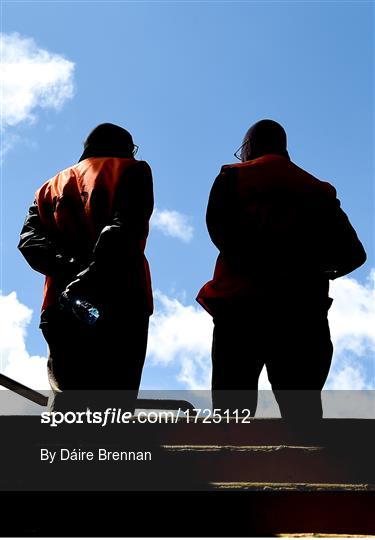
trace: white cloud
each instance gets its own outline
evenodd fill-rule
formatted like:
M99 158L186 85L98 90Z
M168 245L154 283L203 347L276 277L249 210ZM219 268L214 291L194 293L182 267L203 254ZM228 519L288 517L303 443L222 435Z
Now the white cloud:
M186 243L190 242L193 236L194 229L189 223L189 218L185 215L173 210L163 210L155 209L151 222L151 226L161 231L164 235L177 238Z
M345 277L332 282L330 294L334 299L329 315L332 340L334 345L334 355L330 375L326 385L326 389L339 390L363 390L375 387L375 286L375 270L372 270L365 284L361 284L353 278ZM369 359L365 364L363 358Z
M333 304L330 310L330 322L332 338L337 352L349 351L359 356L369 351L375 352L375 269L370 274L365 284L361 284L356 279L345 277L331 282L330 294L334 300Z
M342 278L331 285L331 296L335 299L330 314L331 333L335 348L334 359L326 389L337 390L362 390L374 388L374 371L373 360L375 351L374 320L374 271L366 282L362 284L352 278ZM156 311L150 322L148 356L151 366L161 366L175 371L178 382L187 389L206 389L210 388L211 366L210 357L213 325L211 317L197 305L186 305L175 298L171 298L158 291L155 294ZM0 338L1 372L33 388L48 389L46 370L46 358L31 355L27 350L25 344L26 332L32 316L32 311L18 300L15 291L6 296L0 295ZM262 389L270 389L264 369L258 386Z
M153 364L168 366L177 364L179 369L178 380L183 383L187 388L204 389L209 387L210 373L210 355L212 331L213 327L211 317L197 306L183 305L179 300L170 298L158 291L155 293L156 311L150 322L150 328L148 346L148 356Z
M372 272L366 283L362 284L352 278L344 277L332 283L330 295L335 299L330 314L331 335L335 350L330 375L325 388L333 390L363 390L375 387L373 375L373 365L368 365L375 352L375 330L374 272ZM156 304L156 311L151 321L148 353L152 363L167 366L178 366L178 380L190 389L202 389L210 387L211 365L210 355L212 335L212 319L198 307L184 304L159 292L155 294ZM270 389L265 368L260 375L259 389Z
M368 388L362 369L357 365L353 364L349 359L345 361L336 354L334 360L333 366L331 373L327 382L326 389L333 390L363 390Z
M17 33L7 34L3 33L0 35L1 41L1 124L3 134L2 155L13 145L13 134L8 132L8 128L13 128L24 122L35 122L38 108L50 108L59 110L66 101L73 97L74 91L73 79L74 63L59 55L38 47L33 39L24 37Z
M33 356L28 353L25 343L27 327L31 321L32 311L18 300L16 293L13 292L6 296L0 294L0 372L26 385L36 389L49 389L46 365L46 358L38 356Z

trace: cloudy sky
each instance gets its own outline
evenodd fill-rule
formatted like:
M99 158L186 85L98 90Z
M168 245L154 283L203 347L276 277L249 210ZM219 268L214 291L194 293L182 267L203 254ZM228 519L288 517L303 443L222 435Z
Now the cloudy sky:
M140 148L138 156L148 161L153 169L156 205L147 251L152 270L156 310L151 322L148 355L142 383L144 389L201 389L209 387L212 320L195 302L196 293L211 276L217 252L208 239L204 216L210 187L222 164L230 163L249 125L264 117L274 118L287 128L291 160L318 177L331 182L369 254L366 266L332 284L331 292L334 302L330 315L335 352L334 361L326 389L374 389L374 248L373 73L373 3L356 2L92 2L7 2L3 3L2 60L1 188L2 192L1 245L2 252L0 318L1 371L31 386L46 389L45 357L47 349L38 328L43 279L29 268L16 249L19 232L35 191L43 182L78 159L85 136L98 123L109 121L129 128ZM262 373L261 387L268 388L266 374Z

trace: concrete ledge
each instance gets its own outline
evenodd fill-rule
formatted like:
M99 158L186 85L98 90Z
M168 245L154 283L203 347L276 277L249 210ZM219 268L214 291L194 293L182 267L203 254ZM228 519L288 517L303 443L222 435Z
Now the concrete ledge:
M237 482L229 483L212 482L212 487L219 490L232 490L236 491L240 490L277 492L281 491L314 492L375 492L375 484L333 484L293 483L273 483Z

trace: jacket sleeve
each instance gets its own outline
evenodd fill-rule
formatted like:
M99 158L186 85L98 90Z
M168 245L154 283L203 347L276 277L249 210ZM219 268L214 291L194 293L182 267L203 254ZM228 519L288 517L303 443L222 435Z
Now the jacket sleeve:
M48 236L42 224L39 214L37 202L35 200L30 207L20 234L20 239L17 247L28 263L34 270L46 275L51 276L72 275L77 272L79 267L77 262L74 258L67 255L58 250L53 242Z
M346 214L342 209L339 201L336 197L329 207L325 225L325 265L330 279L335 279L348 274L365 263L367 257L364 248Z
M71 292L88 292L97 286L98 279L102 282L107 279L114 280L120 277L124 269L135 265L142 253L141 242L148 230L148 223L152 213L154 201L151 169L146 162L137 161L131 169L126 171L124 176L120 181L115 195L113 215L110 223L103 228L95 245L89 266L77 275L77 279L67 287Z
M238 236L238 226L236 218L238 214L235 209L235 192L233 174L231 170L223 168L216 178L212 187L209 198L206 216L206 222L208 231L211 239L220 252L228 253L236 250L236 244Z

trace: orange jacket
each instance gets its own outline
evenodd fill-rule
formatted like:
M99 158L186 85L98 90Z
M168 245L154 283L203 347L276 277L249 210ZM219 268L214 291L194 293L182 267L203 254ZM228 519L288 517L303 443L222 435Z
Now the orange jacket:
M328 291L330 279L344 275L362 264L366 259L365 251L347 217L340 207L335 188L327 182L320 181L291 162L289 158L274 154L269 154L247 162L223 166L212 188L207 211L207 225L211 238L220 252L215 267L213 279L204 285L198 294L197 301L212 315L229 302L239 302L250 308L266 302L291 301L302 296L305 303L329 304Z
M111 281L116 281L116 291L122 290L130 294L136 276L138 290L144 297L147 311L151 314L153 309L151 282L149 267L144 252L149 229L149 221L153 208L152 178L150 169L147 163L130 158L96 157L86 159L64 170L48 181L36 192L35 202L41 227L45 234L46 242L43 244L34 229L27 228L27 219L19 247L32 266L46 274L42 311L57 302L57 295L68 283L60 283L59 276L53 265L43 268L43 258L47 261L47 252L53 248L59 253L65 253L81 262L80 269L87 267L86 273L91 274L94 266L96 271L99 267L101 279L112 285ZM33 234L37 241L33 241Z

